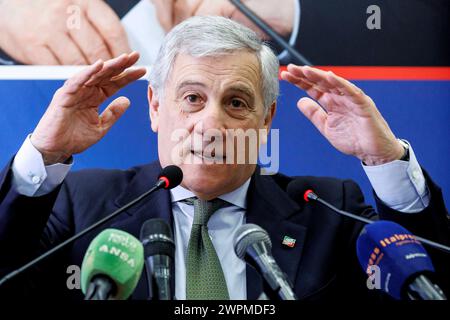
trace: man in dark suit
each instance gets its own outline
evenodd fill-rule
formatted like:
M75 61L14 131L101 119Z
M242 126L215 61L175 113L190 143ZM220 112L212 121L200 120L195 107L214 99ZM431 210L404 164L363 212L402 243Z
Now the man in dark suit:
M287 191L291 182L298 181L311 188L338 207L369 218L377 218L374 210L364 204L362 195L356 183L329 178L297 177L261 174L252 158L251 141L241 146L232 142L250 132L257 132L256 148L266 141L275 111L278 92L278 60L252 31L228 19L217 17L197 17L185 21L168 34L151 73L148 94L152 129L158 133L158 162L125 170L89 170L67 174L73 160L72 155L82 152L101 139L129 106L129 100L120 96L99 115L97 106L122 87L144 75L143 68L129 69L139 58L137 52L104 62L99 61L68 80L57 92L38 125L0 177L0 248L4 256L0 266L3 275L90 225L147 190L153 185L161 168L174 163L180 166L184 174L182 185L170 191L161 190L104 226L123 230L137 236L143 223L150 218L161 217L173 226L176 245L175 270L175 294L178 299L216 298L257 299L261 292L261 278L233 253L232 239L240 225L253 222L267 230L272 240L274 257L289 277L299 298L315 300L366 299L372 295L365 287L365 276L356 259L355 241L363 226L314 204L306 204ZM360 159L373 184L381 218L398 221L415 233L445 243L449 242L447 214L440 191L419 167L412 148L406 143L396 139L370 98L354 85L336 75L316 69L291 65L280 77L304 89L315 101L305 97L298 102L298 107L337 149ZM4 294L61 298L70 296L81 298L81 292L67 290L65 269L70 265L80 265L88 245L100 230L96 230L29 272L11 281L2 289ZM207 285L196 291L192 274L202 275L202 266L193 267L191 245L194 232L193 221L198 221L200 206L217 202L219 198L223 206L214 212L205 226L209 236L202 239L214 247L207 255L219 262L219 270L207 276L222 284L221 291ZM448 272L445 255L429 250L445 291L448 287ZM132 298L147 298L147 280L143 274ZM295 246L290 247L283 244L284 235L296 239ZM223 137L226 142L215 145Z

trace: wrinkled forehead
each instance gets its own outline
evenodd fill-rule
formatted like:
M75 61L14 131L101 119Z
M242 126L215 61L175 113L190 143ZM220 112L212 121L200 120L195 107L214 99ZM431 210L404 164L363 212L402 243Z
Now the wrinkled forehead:
M183 84L196 83L201 83L206 86L221 88L241 85L243 89L254 90L254 94L262 97L262 83L261 66L259 60L255 54L247 51L235 51L230 53L224 53L207 56L197 57L183 53L177 55L175 58L165 86L174 89L180 88Z

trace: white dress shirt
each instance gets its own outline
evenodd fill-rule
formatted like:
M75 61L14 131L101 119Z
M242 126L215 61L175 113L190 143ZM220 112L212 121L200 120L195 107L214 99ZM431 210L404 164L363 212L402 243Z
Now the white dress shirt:
M411 147L409 149L410 157L409 161L398 160L378 166L363 166L375 192L386 205L396 210L407 213L419 212L428 206L429 200L429 192L421 169ZM219 197L233 205L218 210L210 219L208 223L209 232L223 269L229 293L231 299L246 299L246 273L245 263L235 256L232 243L235 232L245 222L246 196L250 179L241 186L235 190ZM45 166L41 155L32 144L28 136L14 159L12 166L12 185L20 194L28 196L40 196L50 192L62 182L73 164L57 164ZM195 195L188 190L180 186L171 190L172 210L174 221L174 232L176 247L175 269L176 269L175 292L176 298L180 300L185 299L186 275L185 260L193 219L193 206L180 201Z
M209 234L222 266L230 298L234 300L246 300L246 264L236 256L233 246L233 240L237 230L241 225L245 223L246 197L250 179L248 179L243 185L231 192L218 197L226 201L231 204L216 211L211 217L208 222L208 228ZM176 249L175 262L175 295L178 300L182 300L186 299L186 268L185 264L188 244L190 236L194 215L194 206L180 201L195 196L192 192L180 186L171 190L172 209L174 220L174 229Z

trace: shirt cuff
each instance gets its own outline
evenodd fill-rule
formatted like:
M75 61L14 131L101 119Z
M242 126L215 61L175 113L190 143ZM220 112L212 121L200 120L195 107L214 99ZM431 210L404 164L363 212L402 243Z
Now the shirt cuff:
M298 35L300 24L300 18L301 14L300 1L296 0L292 0L294 1L294 14L293 29L290 37L289 44L292 46L294 46L296 40ZM279 60L281 60L285 58L288 54L288 50L284 50L278 55Z
M33 146L30 139L31 135L29 135L24 142L15 157L12 166L12 185L19 194L31 197L41 196L52 192L56 187L62 183L73 165L73 160L68 164L61 164L61 163L45 166L41 153Z
M368 166L361 164L373 188L379 199L385 203L389 207L395 210L406 213L415 213L423 210L429 205L429 191L423 173L412 148L407 141L403 140L409 144L409 161L396 160L385 164L374 166Z

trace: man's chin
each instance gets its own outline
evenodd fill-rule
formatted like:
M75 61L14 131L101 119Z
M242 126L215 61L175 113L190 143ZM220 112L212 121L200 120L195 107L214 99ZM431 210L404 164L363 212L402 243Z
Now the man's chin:
M188 189L197 195L208 198L213 198L232 191L237 188L250 177L253 171L249 168L248 170L239 170L235 165L217 164L186 164L181 166L184 175L183 179L182 186Z

